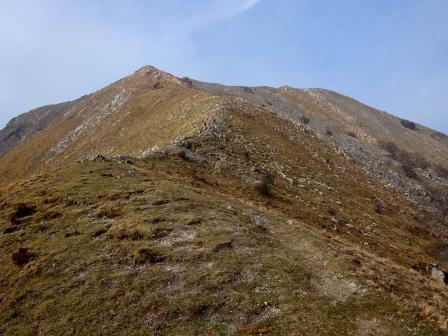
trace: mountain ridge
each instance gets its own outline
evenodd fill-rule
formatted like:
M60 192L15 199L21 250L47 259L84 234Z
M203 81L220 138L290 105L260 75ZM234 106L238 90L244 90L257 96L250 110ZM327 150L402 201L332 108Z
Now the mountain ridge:
M448 231L443 200L447 179L443 175L445 140L432 138L432 131L374 111L333 92L300 89L230 87L178 78L149 66L81 99L66 113L0 157L0 274L0 335L62 334L178 335L182 334L215 335L445 335L448 331L448 290L443 272L448 266ZM405 193L413 187L416 193Z
M48 126L53 122L65 124L59 129L71 128L64 137L57 139L42 139L40 143L53 142L47 153L36 151L42 164L63 152L71 143L75 143L79 133L89 132L89 128L96 129L102 118L115 113L121 115L120 110L135 94L153 92L172 92L183 91L185 95L211 95L206 99L225 100L232 97L243 100L281 115L322 137L365 167L370 173L397 188L414 200L448 214L448 159L448 137L444 134L373 108L351 98L326 89L298 89L285 86L279 88L228 86L197 81L186 77L180 78L149 65L146 66L92 94L84 96L73 102L55 106L52 113L52 107L45 109L46 113L51 116L43 126ZM25 115L22 115L23 123L12 128L8 127L0 131L0 139L10 139L0 152L3 156L16 145L28 139L37 132L38 127L30 127ZM104 153L127 154L138 156L136 145L141 153L146 150L142 141L137 142L137 133L133 138L136 143L132 144L126 139L111 148L104 148ZM37 171L40 165L36 165L34 159L23 163L24 169L22 173L14 172L8 166L4 167L0 164L0 170L6 178L13 175L17 177ZM94 155L86 147L97 148L102 151L99 141L97 145L85 144L80 156ZM80 118L76 127L67 126L71 122L63 114L72 113L71 118ZM5 161L25 161L22 153L19 158L9 155ZM159 136L159 143L154 137L146 146L164 145ZM108 141L107 130L98 132L103 135L103 141ZM25 133L16 139L10 135L21 132ZM58 110L58 106L67 106L67 110ZM102 107L97 107L101 100L104 101ZM129 143L127 147L122 146L123 142ZM90 137L94 139L97 135L92 133ZM116 133L120 132L115 123ZM140 126L140 133L145 131ZM185 101L182 106L188 106ZM120 146L123 153L119 153ZM124 111L130 116L129 111Z

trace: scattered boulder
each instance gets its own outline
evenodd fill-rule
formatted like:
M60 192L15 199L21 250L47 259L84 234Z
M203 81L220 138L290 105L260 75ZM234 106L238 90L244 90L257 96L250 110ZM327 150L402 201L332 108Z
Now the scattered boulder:
M121 163L128 164L133 164L132 160L127 156L125 155L120 155L114 158Z
M158 146L153 147L150 149L143 152L139 157L140 159L163 158L167 157L169 155L176 156L186 161L199 162L204 162L205 160L204 158L188 149L188 144L180 142L174 142L169 145L162 148Z
M100 154L98 154L91 156L89 159L89 160L97 162L101 162L108 161L108 160L104 155Z
M433 265L432 267L431 276L436 282L440 284L447 285L448 283L448 270L443 269L443 268L438 265Z
M198 155L187 148L179 145L171 145L168 151L171 154L177 156L182 159L187 161L198 162L204 162L205 160L204 158L199 155Z
M159 158L163 158L167 156L167 150L158 146L155 146L143 152L139 157L140 159Z
M255 227L258 232L267 233L268 231L268 230L265 224L266 224L264 219L262 216L258 215L255 215L251 217L252 222L255 224Z
M11 258L14 264L18 266L21 266L27 264L34 256L34 254L27 248L23 248L21 247L16 250L12 253Z
M166 228L158 227L159 228L155 228L152 232L152 237L156 239L163 238L169 235L169 234L171 230L170 228Z

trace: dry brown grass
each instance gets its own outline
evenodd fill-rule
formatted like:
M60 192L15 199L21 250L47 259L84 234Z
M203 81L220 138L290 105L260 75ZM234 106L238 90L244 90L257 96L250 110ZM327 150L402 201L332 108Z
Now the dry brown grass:
M59 334L63 331L75 334L168 335L235 335L267 332L272 335L345 335L358 333L360 321L375 321L375 327L391 335L443 335L443 324L420 316L446 316L447 288L435 287L426 276L411 269L417 262L432 263L430 248L447 236L446 229L437 225L439 218L427 213L365 173L360 167L340 156L322 141L297 129L293 125L246 103L227 101L219 138L215 133L191 136L188 140L193 151L207 160L201 162L187 161L175 156L143 160L133 159L133 165L114 160L103 162L86 161L58 169L51 169L31 178L3 187L0 196L0 214L5 218L19 202L36 205L36 212L20 220L16 231L0 235L0 334L10 335ZM251 183L266 171L274 171L276 178L267 197L254 190ZM11 261L11 254L21 247L29 248L36 256L21 268ZM224 155L233 169L216 172L215 163ZM12 225L6 221L0 221L0 231ZM421 301L432 308L421 309Z

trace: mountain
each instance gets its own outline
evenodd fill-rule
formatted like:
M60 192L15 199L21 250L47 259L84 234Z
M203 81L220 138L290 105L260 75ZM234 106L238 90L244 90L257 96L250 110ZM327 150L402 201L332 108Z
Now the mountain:
M34 110L11 121L0 133L2 141L0 166L0 273L0 335L116 334L129 335L443 335L448 333L448 293L444 271L448 265L447 186L448 139L445 135L369 107L347 97L326 90L258 87L232 87L179 78L147 65L131 75L103 89L70 102Z

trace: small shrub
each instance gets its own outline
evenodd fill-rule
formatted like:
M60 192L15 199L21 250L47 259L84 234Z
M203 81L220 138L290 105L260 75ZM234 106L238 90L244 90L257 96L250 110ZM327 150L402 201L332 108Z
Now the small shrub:
M400 151L399 150L397 146L393 142L379 141L379 147L384 150L388 152L390 154L395 154Z
M330 208L327 210L328 212L331 216L335 216L337 214L337 210L333 208Z
M188 77L184 77L183 76L182 81L188 85L189 86L193 86L193 80Z
M429 164L419 153L410 153L406 151L399 149L393 142L380 141L379 144L380 148L387 151L392 159L402 164L404 170L409 176L414 176L415 172L413 173L410 171L416 168L425 169L429 168Z
M448 178L448 169L447 169L444 167L437 164L435 164L434 166L433 164L433 169L437 176L443 178Z
M400 121L402 125L403 126L407 128L412 130L416 130L416 124L414 122L407 120L403 119Z
M445 134L441 132L437 131L436 131L431 134L431 137L438 141L442 139L448 139L448 135Z
M273 183L273 175L270 173L266 173L262 178L261 180L254 183L254 189L258 192L264 196L268 196L266 197L272 196L271 190L271 186Z
M14 232L18 230L18 227L16 226L10 226L3 230L3 234L13 233Z
M307 116L303 116L299 119L303 122L302 123L306 125L310 123L310 118L306 117Z
M333 136L333 132L329 129L327 129L325 134L328 136Z
M213 248L213 252L219 252L219 251L232 249L233 245L231 241L227 242L219 243Z
M99 228L95 230L92 234L92 238L96 238L99 237L108 231L109 228L107 227L101 227L103 228Z
M376 198L375 201L375 212L379 214L384 214L389 210L389 206L388 205L384 200L380 198Z
M248 94L253 94L253 92L254 92L252 88L248 87L243 87L244 92Z
M160 263L166 260L166 256L158 252L148 248L142 248L140 249L134 253L133 258L135 264L137 265L141 265L147 263L153 264L156 263Z
M417 179L418 177L412 166L406 165L402 165L402 169L407 177L411 178L412 179Z
M19 219L32 215L36 212L36 207L33 205L27 205L23 203L18 203L16 206L16 210L12 212L9 216L9 222L13 224L17 224Z
M69 238L75 236L77 236L81 234L78 230L74 230L76 231L70 231L65 233L64 236L65 238Z
M11 256L12 261L15 265L20 266L24 265L30 261L34 256L34 254L30 252L31 251L27 248L19 248L13 252Z

